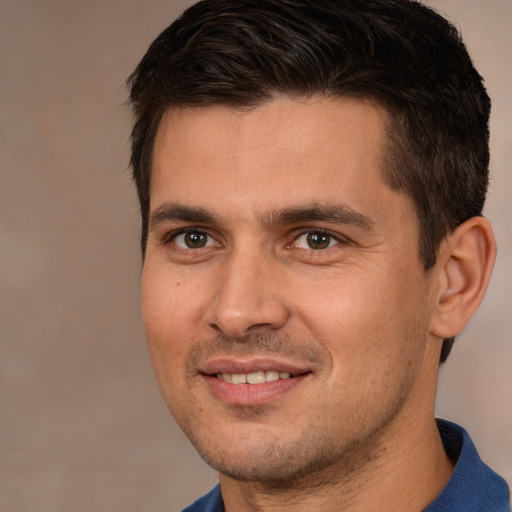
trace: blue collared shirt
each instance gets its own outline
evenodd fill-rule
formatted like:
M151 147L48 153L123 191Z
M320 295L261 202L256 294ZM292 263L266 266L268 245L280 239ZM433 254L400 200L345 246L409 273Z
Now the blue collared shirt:
M481 460L474 445L466 431L456 424L443 420L437 420L438 426L445 450L452 460L457 460L453 474L445 487L438 497L423 512L510 512L508 487L505 481L485 464ZM218 484L214 489L191 505L183 510L183 512L224 512L224 508L220 488Z

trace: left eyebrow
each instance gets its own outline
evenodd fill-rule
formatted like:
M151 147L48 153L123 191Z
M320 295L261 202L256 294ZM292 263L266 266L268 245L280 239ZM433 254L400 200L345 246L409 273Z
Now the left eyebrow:
M359 212L344 204L320 204L314 203L309 205L288 207L271 212L265 215L264 223L270 226L282 224L292 224L306 222L323 222L348 225L367 231L373 231L375 222L369 217Z

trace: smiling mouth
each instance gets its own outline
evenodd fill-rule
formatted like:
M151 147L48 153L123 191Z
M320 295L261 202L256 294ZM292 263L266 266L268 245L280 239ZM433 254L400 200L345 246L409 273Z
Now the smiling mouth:
M253 368L243 368L244 364L234 364L230 362L229 364L216 363L215 371L212 367L208 372L202 373L202 377L212 393L219 400L228 404L240 406L252 406L264 404L294 389L310 377L313 371L304 369L280 368L265 365L261 362L252 364Z
M215 376L220 380L232 384L254 384L254 385L281 380L286 380L293 377L290 373L271 370L265 371L262 370L248 373L217 373Z

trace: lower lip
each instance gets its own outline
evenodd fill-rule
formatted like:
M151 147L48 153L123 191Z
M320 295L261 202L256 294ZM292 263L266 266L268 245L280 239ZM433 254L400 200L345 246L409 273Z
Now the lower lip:
M274 399L295 388L307 378L309 374L257 384L231 384L219 379L215 376L207 375L202 376L209 388L216 398L224 402L235 405L258 405L266 403Z

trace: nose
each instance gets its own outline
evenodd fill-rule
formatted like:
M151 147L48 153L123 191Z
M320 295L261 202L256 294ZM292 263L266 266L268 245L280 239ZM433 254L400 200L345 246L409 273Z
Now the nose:
M260 254L233 254L224 263L218 276L216 293L211 303L208 322L211 328L221 333L234 338L239 338L252 334L261 334L279 330L285 325L289 317L289 308L284 297L282 273L278 263L269 256L264 256Z

